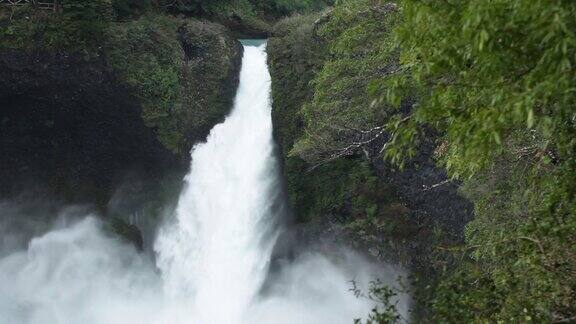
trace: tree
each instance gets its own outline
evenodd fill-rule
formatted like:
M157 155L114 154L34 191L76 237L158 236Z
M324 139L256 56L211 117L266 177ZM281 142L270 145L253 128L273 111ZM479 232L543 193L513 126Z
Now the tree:
M316 76L312 84L315 90L313 100L302 108L301 113L305 123L305 134L296 144L292 152L316 166L344 156L351 155L363 150L369 155L368 147L374 144L382 145L382 141L387 135L384 131L384 124L388 120L391 107L375 101L367 95L368 86L375 79L395 73L398 67L397 56L398 52L396 44L392 40L391 30L399 17L395 5L372 0L347 1L338 6L325 18L327 22L320 27L319 34L327 42L331 57Z
M367 294L366 295L357 287L355 282L353 280L353 288L351 289L357 298L367 298L377 303L376 304L365 321L358 319L354 319L354 324L391 324L400 322L400 320L404 320L400 314L397 306L398 302L397 298L398 294L404 292L397 288L390 287L380 280L378 278L377 280L370 282L370 286Z
M559 0L429 1L406 0L399 3L403 19L394 31L401 50L400 61L403 73L373 82L373 90L385 102L399 106L400 100L415 93L418 99L408 123L388 123L387 128L393 136L384 155L397 163L404 160L422 135L422 129L430 127L442 134L438 155L440 163L446 167L452 176L465 180L465 191L475 204L477 217L468 227L461 265L441 280L432 301L438 320L444 322L461 322L463 312L471 316L470 321L486 322L501 321L568 321L576 317L576 239L573 234L576 230L576 85L576 2ZM455 299L462 311L453 312Z

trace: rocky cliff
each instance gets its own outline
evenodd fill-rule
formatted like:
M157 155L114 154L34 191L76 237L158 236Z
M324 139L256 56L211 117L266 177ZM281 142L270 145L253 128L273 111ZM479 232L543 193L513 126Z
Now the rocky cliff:
M54 202L92 205L103 214L114 218L115 227L142 244L137 232L126 224L129 215L148 218L158 215L168 200L177 195L182 177L188 167L189 151L194 143L203 140L212 126L224 118L231 106L237 85L242 51L240 44L223 26L210 22L161 16L150 16L131 21L115 23L107 28L105 39L98 46L77 50L45 46L44 42L30 38L26 46L18 46L7 38L0 40L0 175L1 180L0 199L14 201L44 200Z

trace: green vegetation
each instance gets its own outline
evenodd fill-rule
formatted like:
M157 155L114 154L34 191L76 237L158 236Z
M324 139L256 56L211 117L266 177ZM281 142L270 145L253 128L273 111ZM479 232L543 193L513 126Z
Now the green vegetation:
M325 6L327 2L320 0L181 0L175 2L176 7L181 11L190 12L197 15L229 15L233 14L249 16L249 15L262 14L275 17L285 16L291 13L299 12L301 13L319 9Z
M435 277L417 297L427 312L422 315L432 322L570 322L576 318L576 97L574 90L576 82L576 4L568 1L512 0L451 2L406 0L394 4L373 0L341 1L331 13L314 26L328 53L304 80L315 88L290 109L299 111L298 120L283 126L285 131L295 135L283 148L293 153L286 160L300 158L308 162L307 166L335 170L331 177L337 178L340 163L360 163L362 156L372 159L378 154L401 166L415 154L418 146L431 130L439 135L435 154L439 165L447 169L451 177L463 181L462 192L475 204L475 218L467 227L464 245L436 247L454 261L440 263L435 268ZM331 185L314 192L303 185L294 189L301 195L321 196L335 187ZM287 162L288 184L316 181L299 176L290 177L292 170ZM285 97L275 91L274 96L278 109L284 108ZM350 225L359 232L367 227L356 221ZM292 86L300 96L305 87ZM340 178L344 178L348 171L341 170ZM288 55L283 62L295 62ZM322 179L312 173L308 177Z
M147 125L156 129L160 140L168 148L178 153L184 153L189 149L193 141L203 134L227 112L233 96L233 81L239 58L239 49L235 42L222 27L214 24L192 20L181 20L166 16L146 16L134 21L110 26L106 52L110 62L128 84L134 87L143 107L142 117Z
M433 127L442 133L445 146L439 160L453 176L467 179L465 188L476 207L476 218L467 229L466 259L450 278L441 281L439 292L433 302L438 321L461 321L463 314L454 313L450 302L458 298L471 321L530 321L543 322L564 320L576 317L576 139L575 109L576 95L573 90L576 82L576 3L562 1L501 0L490 2L462 1L457 6L409 1L402 2L403 20L395 31L403 50L401 62L406 72L379 84L386 94L385 99L392 100L415 90L418 94L418 104L409 123L395 128L394 149L387 152L389 157L398 160L404 156L405 148L418 137L420 124Z
M339 0L333 9L306 15L295 15L278 23L268 44L273 87L275 132L281 143L289 195L300 221L320 221L328 215L344 215L345 228L363 237L379 235L399 241L415 238L408 209L398 201L395 192L374 174L373 161L382 158L401 167L417 153L419 144L432 133L437 134L435 157L452 178L462 181L462 191L475 205L475 219L467 225L464 244L445 246L444 232L433 228L436 247L450 262L435 262L436 253L427 256L435 275L417 295L429 321L453 323L470 322L568 322L576 318L576 71L576 3L564 0L420 1ZM0 49L62 51L105 60L132 89L143 106L142 119L154 129L164 145L179 154L223 115L228 107L237 48L221 26L192 19L174 18L170 13L249 24L253 30L267 31L265 20L320 9L327 3L309 0L269 0L215 1L197 0L136 2L129 0L102 1L66 0L58 14L39 12L28 6L0 12ZM368 322L394 322L391 310L380 317L377 309ZM393 296L381 286L384 301Z
M250 0L254 8L255 12L266 15L272 15L278 17L287 16L294 13L308 13L321 10L327 5L331 3L331 1L321 0Z
M147 12L151 11L153 1L147 0L113 0L112 5L115 15L118 20L122 20L129 19L133 17L138 17L143 14Z
M161 142L168 148L177 153L187 152L194 141L205 134L228 110L233 96L235 75L239 66L240 55L238 45L222 26L193 19L184 20L161 14L149 13L139 18L117 23L112 19L119 14L112 9L117 5L99 1L68 0L62 3L62 13L46 12L29 7L18 7L0 18L0 41L0 48L30 51L67 52L84 56L88 60L97 60L102 56L128 85L132 87L143 108L142 117L146 125L155 129ZM191 53L184 53L189 47ZM143 11L146 7L137 7Z
M175 117L185 108L182 104L179 74L183 63L180 44L177 37L178 22L166 17L159 17L150 18L145 17L140 20L114 26L110 30L110 41L107 45L111 64L121 72L127 83L136 88L143 106L142 116L147 126L158 128L159 138L170 149L177 151L184 146L184 138L180 119Z
M162 5L182 13L190 14L196 16L207 16L219 14L222 15L230 15L235 13L239 13L247 15L253 15L253 7L249 0L239 0L235 1L227 0L180 0L178 1L161 1Z
M41 11L31 6L0 8L0 48L30 51L64 52L82 55L88 60L104 58L134 90L143 107L142 117L147 125L155 129L161 142L168 148L177 153L187 152L193 142L204 135L228 110L234 90L234 81L239 63L239 50L231 35L224 28L212 23L198 21L193 18L176 18L167 14L182 14L209 18L241 28L247 28L245 32L265 32L269 28L262 18L282 16L294 11L307 11L323 6L322 1L300 0L264 1L248 0L239 1L223 0L218 1L190 0L164 2L121 0L108 1L64 0L56 12Z
M94 1L82 0L67 0L62 3L62 12L56 16L53 12L45 12L34 8L30 5L15 7L9 10L0 7L0 48L25 49L40 49L82 51L90 51L96 48L104 39L104 32L111 17L112 8L106 2L98 0Z
M359 319L355 319L354 324L373 324L396 323L403 319L398 313L397 303L395 299L402 290L397 288L391 288L384 284L379 279L370 283L370 286L367 294L364 293L354 285L352 290L357 298L367 298L378 303L372 310L365 322Z
M310 84L328 58L325 42L317 33L318 23L326 17L326 12L311 15L296 15L277 24L274 30L274 36L268 42L269 62L273 80L272 87L274 102L273 118L276 135L285 152L290 150L297 138L304 134L302 116L299 112L302 105L313 99L314 91ZM382 199L382 190L368 163L363 163L356 157L338 160L331 164L321 165L311 170L309 165L298 155L284 155L284 168L290 200L300 221L319 220L324 214L348 214L355 219L371 219L377 216L379 205L388 203L387 199Z
M389 115L390 109L366 95L368 86L371 81L397 68L396 48L391 40L392 36L390 30L397 19L397 15L386 7L371 7L371 1L352 1L337 7L331 12L328 21L319 27L319 36L323 38L327 44L330 59L326 61L313 80L314 92L313 99L300 110L307 129L295 145L292 153L301 157L312 164L322 164L340 157L354 154L362 142L373 141L383 134L381 130L384 122Z
M274 103L273 118L276 134L284 151L284 170L289 196L295 213L300 221L322 222L327 216L336 216L345 230L350 233L359 246L385 238L383 244L390 245L395 240L402 241L416 239L414 221L409 218L410 211L399 199L392 187L378 178L371 164L368 150L359 154L355 150L340 151L340 147L348 146L365 127L355 118L359 116L370 122L373 126L383 122L382 106L370 106L373 99L366 95L369 80L380 75L381 68L390 65L391 59L378 52L386 48L386 53L394 53L393 49L382 44L372 44L370 40L372 35L384 35L389 28L382 21L385 16L375 10L364 10L367 2L353 2L350 7L341 6L333 10L305 16L298 15L284 20L277 24L268 45ZM358 37L347 29L351 26L366 33ZM394 252L398 258L408 259L404 252ZM331 154L338 155L339 159L333 158ZM358 15L349 16L353 11ZM366 43L366 48L359 46Z

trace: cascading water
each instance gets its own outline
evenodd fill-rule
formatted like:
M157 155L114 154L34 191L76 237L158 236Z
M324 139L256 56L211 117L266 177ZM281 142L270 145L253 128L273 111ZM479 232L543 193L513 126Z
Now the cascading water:
M277 184L276 161L273 154L274 144L272 137L271 108L269 95L270 87L270 78L266 63L265 44L258 46L245 46L239 86L233 110L223 123L213 128L205 143L199 144L193 149L191 170L186 179L186 188L181 196L177 209L175 222L162 230L156 245L167 293L177 298L193 298L195 307L192 313L202 323L236 323L259 290L267 272L274 236L272 232L273 216L270 211L277 194L276 188Z
M306 253L281 268L267 284L265 295L260 292L268 271L272 249L279 231L273 209L279 198L277 164L273 154L270 94L270 78L266 63L265 45L245 47L239 87L233 110L224 122L214 127L205 143L199 144L193 149L191 167L174 216L160 231L155 244L157 255L156 264L130 246L106 234L95 217L88 216L77 222L58 221L43 235L39 236L36 224L23 225L16 222L27 218L14 208L0 204L0 243L10 247L10 253L0 245L0 323L21 324L142 324L345 324L368 314L374 305L371 300L355 297L350 291L350 279L364 285L376 276L391 283L399 273L392 269L378 269L354 254L342 253L337 263L317 253ZM24 238L13 234L26 226L35 229L29 245L13 252ZM400 311L407 317L408 296L399 297ZM66 210L60 219L70 219L67 215L80 213Z

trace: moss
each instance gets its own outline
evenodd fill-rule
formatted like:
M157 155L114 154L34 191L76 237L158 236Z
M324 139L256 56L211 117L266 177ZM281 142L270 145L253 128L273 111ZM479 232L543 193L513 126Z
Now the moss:
M227 30L220 25L196 20L189 20L186 24L180 27L179 31L181 40L186 58L186 66L181 77L181 81L184 87L183 100L185 108L184 120L187 130L185 134L188 144L206 134L230 109L237 88L241 59L242 47L238 41L231 37Z
M299 221L311 221L331 214L336 215L344 222L353 222L357 225L366 224L365 219L386 219L390 221L397 219L386 215L391 209L385 206L393 202L394 193L389 187L379 181L370 164L359 157L351 157L339 160L313 168L299 157L288 154L297 139L303 135L304 126L300 112L303 106L311 101L315 93L311 83L326 63L330 61L328 53L328 45L316 32L329 16L329 11L307 15L297 15L283 20L276 24L268 44L269 62L272 78L272 92L274 105L273 116L275 135L283 149L284 167L289 197Z
M9 8L0 8L0 48L35 50L37 49L82 52L86 55L93 54L104 41L104 33L113 14L111 3L105 0L66 0L61 3L61 10L57 12L36 9L31 5L27 5Z
M181 108L181 99L178 73L182 64L181 51L176 32L178 26L173 20L166 17L146 17L139 20L112 26L109 31L109 41L106 45L107 56L111 65L120 72L123 79L134 88L143 105L142 116L147 126L157 128L161 142L172 150L176 150L183 145L174 116Z
M143 17L136 21L116 24L110 28L106 51L110 64L119 71L122 79L132 86L143 107L142 117L148 126L156 129L160 141L173 152L181 154L188 151L193 143L206 134L211 127L226 114L232 101L240 55L239 45L229 36L224 28L215 24L194 20L183 20L167 16L152 15Z
M313 223L331 216L340 221L356 240L355 244L364 244L379 236L401 239L413 238L415 225L409 216L411 211L399 201L392 187L381 181L376 175L370 162L358 156L352 156L336 160L314 168L299 157L288 153L292 149L294 144L303 134L304 124L300 113L304 106L313 100L315 92L312 82L323 68L332 58L328 53L328 44L317 33L323 23L329 19L330 11L308 15L298 15L278 22L268 43L269 63L272 75L273 115L275 135L283 149L284 169L289 197L298 221Z
M288 152L291 148L297 137L301 135L303 130L302 120L298 113L302 105L313 97L313 92L310 83L325 62L327 53L325 45L316 35L315 21L320 18L322 14L316 14L307 16L299 15L281 21L274 26L273 35L269 40L267 49L272 79L272 93L274 101L273 119L275 126L275 135L280 141L281 146Z
M322 181L312 182L314 178L324 178L331 179L327 168L320 168L312 174L304 175L308 167L305 162L298 157L292 157L286 156L296 139L302 132L302 122L298 112L302 105L313 97L313 93L309 84L325 60L325 46L316 36L314 22L320 15L306 15L308 16L299 15L281 21L274 27L273 36L269 39L267 47L270 71L272 76L273 118L275 136L282 148L284 160L284 171L286 178L289 197L297 215L302 220L310 218L313 211L321 208L314 206L316 200L311 191L316 191L314 187L323 186ZM318 201L318 204L327 205Z
M475 205L475 218L467 227L466 236L469 259L464 259L453 272L440 279L439 294L433 298L437 318L454 322L457 317L445 309L454 297L448 282L458 285L459 296L468 302L459 308L469 311L474 308L479 309L474 314L474 321L527 321L546 322L559 318L567 317L574 312L574 295L576 284L573 274L574 266L574 240L573 235L574 219L565 214L550 217L550 211L542 207L550 188L544 185L536 189L530 190L529 182L532 177L539 177L543 184L551 180L556 185L559 181L553 180L557 175L549 168L536 175L529 172L532 160L518 157L512 152L518 152L530 142L526 135L517 144L507 145L507 152L489 170L480 173L465 182L465 192ZM481 277L483 283L470 287L465 286ZM489 298L489 303L482 302Z
M350 218L363 217L370 213L370 209L375 209L371 212L375 215L377 207L375 197L366 193L374 191L377 180L368 164L359 162L355 159L343 159L328 165L317 168L310 172L304 173L287 172L287 180L291 201L296 210L298 216L301 221L310 221L329 214L336 215L343 221L350 221ZM293 170L286 167L287 171Z
M28 186L28 178L33 178L44 191L74 203L95 203L106 216L116 211L107 204L128 175L143 183L120 212L137 210L147 216L160 214L160 208L177 195L185 163L179 163L189 157L189 151L193 144L203 139L210 129L226 115L231 106L236 89L241 57L241 46L222 26L208 22L151 14L134 21L109 23L101 39L97 39L90 47L72 48L51 42L50 24L58 22L59 17L51 17L40 12L26 21L27 10L21 7L11 23L14 35L0 38L0 78L6 86L0 95L1 109L0 123L5 130L4 147L13 153L2 159L5 183L0 195L18 194L22 186ZM21 41L27 36L32 38L27 42ZM0 27L0 34L8 32Z
M25 51L64 52L70 54L82 54L88 61L104 58L119 75L132 89L142 106L142 117L147 126L154 128L160 141L173 152L182 154L188 151L193 143L205 136L211 127L228 112L234 95L241 56L241 48L224 27L213 23L191 19L181 19L161 14L148 14L139 19L126 22L112 22L102 16L84 20L82 15L77 21L66 17L73 14L76 7L69 8L62 14L54 15L27 7L22 7L9 14L5 10L0 18L0 49L15 49ZM81 13L96 11L95 5L82 7Z

